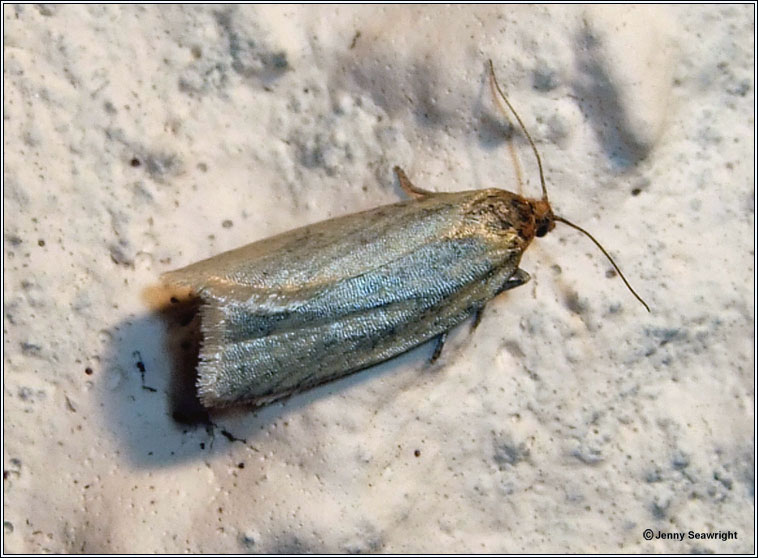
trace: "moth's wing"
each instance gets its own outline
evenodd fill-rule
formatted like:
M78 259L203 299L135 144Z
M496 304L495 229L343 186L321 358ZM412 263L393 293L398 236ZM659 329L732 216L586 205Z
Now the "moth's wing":
M518 255L510 255L502 250L496 255L486 243L476 238L444 238L431 241L394 260L360 275L333 282L294 304L290 297L272 297L267 303L206 297L207 304L202 308L204 340L199 369L199 394L205 405L214 406L246 401L260 404L352 372L401 353L449 329L480 308L515 270Z
M229 290L247 294L258 293L265 298L271 295L277 295L298 297L299 291L307 295L315 288L349 277L359 275L384 264L450 231L450 224L459 221L463 209L459 201L469 192L438 194L421 201L407 201L333 219L300 228L229 251L163 275L164 281L189 287L198 292L207 289L222 291Z
M242 400L262 403L394 356L455 325L471 313L474 306L494 296L502 283L515 271L523 248L498 238L496 243L480 230L492 225L488 220L491 213L487 191L435 195L422 200L396 204L308 226L225 253L165 275L165 281L186 285L199 292L205 303L201 309L204 338L199 369L199 394L206 405L222 405Z

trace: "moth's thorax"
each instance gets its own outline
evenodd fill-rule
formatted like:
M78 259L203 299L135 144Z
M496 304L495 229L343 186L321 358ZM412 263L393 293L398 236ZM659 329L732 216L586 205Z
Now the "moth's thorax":
M543 236L555 227L553 211L546 200L529 199L507 191L496 189L483 191L481 196L475 200L469 211L469 216L475 220L489 232L510 242L515 242L524 250L534 238Z

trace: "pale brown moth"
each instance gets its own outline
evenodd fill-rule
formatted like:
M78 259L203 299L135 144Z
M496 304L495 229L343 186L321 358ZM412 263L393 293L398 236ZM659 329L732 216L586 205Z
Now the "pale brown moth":
M395 356L437 337L433 360L439 356L448 331L472 315L477 323L486 304L499 293L527 283L530 275L518 267L523 254L534 238L545 236L559 221L587 235L607 257L631 292L649 310L602 246L584 229L553 213L547 194L541 160L533 140L497 82L491 60L489 66L491 84L516 118L537 159L542 190L541 199L530 199L498 188L450 193L435 193L414 186L400 167L394 167L400 186L413 199L313 224L232 250L163 275L167 283L188 286L202 298L201 321L203 339L198 370L198 395L205 406L221 406L243 402L260 405L352 373Z

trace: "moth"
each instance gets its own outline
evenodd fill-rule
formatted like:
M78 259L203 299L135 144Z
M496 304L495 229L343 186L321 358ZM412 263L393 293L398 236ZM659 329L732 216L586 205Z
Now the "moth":
M593 240L612 264L634 295L644 304L602 246L583 229L554 214L548 200L540 157L533 140L498 84L490 61L490 82L516 118L537 157L542 188L542 199L530 199L498 188L438 194L415 186L398 166L394 171L409 200L302 227L210 258L163 275L166 283L187 286L201 298L201 329L203 336L198 368L198 396L206 407L243 403L261 405L374 365L436 338L437 342L432 359L439 357L448 331L471 316L476 326L487 303L501 293L525 284L530 275L518 267L522 256L534 238L545 236L559 221L577 229Z

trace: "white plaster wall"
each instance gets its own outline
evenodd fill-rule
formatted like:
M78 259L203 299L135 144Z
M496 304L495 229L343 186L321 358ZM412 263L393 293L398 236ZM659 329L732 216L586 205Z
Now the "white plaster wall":
M405 6L4 6L4 393L4 551L12 552L753 552L754 548L754 7ZM391 168L399 163L421 188L448 191L490 187L519 190L500 115L485 82L488 57L541 150L554 209L597 235L653 310L647 314L588 240L563 225L534 244L521 261L533 281L492 301L475 333L466 325L454 330L438 363L428 365L429 344L392 361L253 413L247 408L209 414L210 425L186 425L172 418L172 357L166 349L170 326L146 296L160 273L291 228L401 199ZM667 533L733 531L737 540L643 540L647 528ZM538 196L539 182L529 148L515 140L526 179L523 194Z

